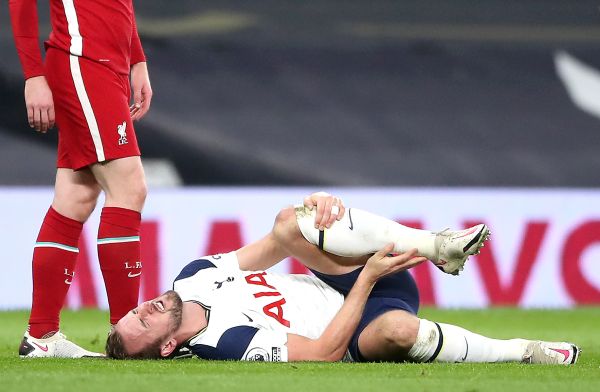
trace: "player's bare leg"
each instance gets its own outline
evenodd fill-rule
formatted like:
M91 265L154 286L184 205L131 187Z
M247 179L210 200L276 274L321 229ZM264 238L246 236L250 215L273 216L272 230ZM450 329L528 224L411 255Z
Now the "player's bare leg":
M361 333L359 339L359 349L362 356L366 359L372 361L388 361L393 362L409 360L408 354L411 348L416 342L419 326L419 318L411 313L401 310L395 310L385 313L371 322Z
M113 325L131 309L136 307L138 303L140 280L142 269L142 262L140 258L140 237L141 211L144 205L147 192L143 168L140 157L133 156L95 164L91 166L93 174L106 195L105 204L102 210L98 238L98 255L107 293L110 311L110 321Z
M56 177L54 199L42 225L33 254L33 298L28 330L25 334L18 353L23 357L78 357L99 355L85 350L69 341L59 331L59 315L69 288L74 276L74 272L78 251L78 243L83 224L89 217L95 206L100 190L91 172L87 169L76 171L59 167Z
M118 207L128 209L139 212L143 209L147 193L145 178L143 167L139 156L127 157L92 165L91 169L96 179L100 185L106 196L105 207Z
M461 362L484 363L515 362L569 365L573 364L578 360L579 350L574 344L560 342L544 342L521 339L492 339L457 326L421 319L405 311L398 310L385 313L373 321L364 329L359 338L359 349L364 358L371 361L383 361L448 362L452 363Z
M83 223L87 220L95 208L101 189L91 171L87 168L75 171L71 169L63 168L59 168L57 171L53 201L52 206L57 212L67 217Z
M321 230L315 228L315 209L310 209L304 206L298 206L296 210L298 224L303 235L311 243L328 252L342 256L357 256L374 253L390 242L395 244L394 252L401 253L413 248L417 248L420 256L424 256L430 260L444 272L455 275L459 273L468 257L479 252L489 234L487 226L482 224L463 230L434 232L407 227L393 221L359 209L347 208L343 217L329 228Z
M291 255L295 257L300 257L304 258L310 267L314 264L323 264L326 269L334 271L343 270L350 271L356 267L348 268L346 263L335 262L328 258L329 255L316 251L314 246L308 243L301 233L298 226L295 212L293 207L289 207L281 210L276 217L272 230L265 236L259 240L244 246L235 252L236 253L241 270L266 270ZM308 257L314 257L318 259L324 258L318 262L311 262ZM305 254L309 256L304 257Z

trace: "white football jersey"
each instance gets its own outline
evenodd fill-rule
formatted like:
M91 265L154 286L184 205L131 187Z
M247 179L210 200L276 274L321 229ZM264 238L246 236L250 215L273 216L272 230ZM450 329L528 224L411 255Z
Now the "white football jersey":
M230 253L203 257L187 265L175 280L173 287L183 300L196 302L208 309L208 327L189 341L188 347L196 355L203 359L278 361L287 361L287 333L297 334L313 339L318 338L343 304L344 296L315 277L304 275L279 274L262 271L240 271L235 251Z

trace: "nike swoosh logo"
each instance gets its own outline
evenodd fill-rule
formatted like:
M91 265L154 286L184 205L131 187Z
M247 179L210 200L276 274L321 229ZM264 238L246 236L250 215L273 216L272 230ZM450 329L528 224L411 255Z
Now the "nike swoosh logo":
M466 338L466 337L463 336L465 341L466 347L466 351L464 356L461 360L463 363L466 359L468 354L469 348L468 342Z
M352 218L351 213L351 208L348 209L348 214L350 222L349 229L352 230L353 230L354 227Z
M566 362L570 355L570 351L569 350L559 349L550 348L550 350L557 352L563 355L564 357L564 362L565 360Z
M130 278L136 277L141 275L141 272L135 273L129 272L128 275L129 279Z
M45 347L38 344L34 342L31 343L33 344L43 351L46 352L48 351L48 346L46 345Z
M460 236L455 237L457 238L461 238L469 235L476 231L477 229L478 228L474 227L469 230L469 231L464 234Z
M244 313L241 313L248 318L250 322L253 322L253 319L251 317Z

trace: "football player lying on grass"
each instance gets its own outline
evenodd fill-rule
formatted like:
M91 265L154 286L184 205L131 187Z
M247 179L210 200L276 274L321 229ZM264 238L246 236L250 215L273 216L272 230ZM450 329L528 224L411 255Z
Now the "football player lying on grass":
M324 361L517 362L570 365L576 362L580 351L574 344L536 341L521 339L500 340L488 338L456 326L418 318L419 295L414 281L407 270L429 259L445 273L458 274L469 256L478 252L489 235L488 228L482 224L464 230L435 232L413 229L358 209L345 209L341 199L322 193L307 196L302 206L283 209L277 216L272 231L262 239L231 253L203 257L188 264L175 279L173 289L153 300L142 303L119 321L109 335L106 346L106 356L119 359L153 359L192 355L205 359L279 361ZM290 255L311 269L315 276L278 274L264 271Z

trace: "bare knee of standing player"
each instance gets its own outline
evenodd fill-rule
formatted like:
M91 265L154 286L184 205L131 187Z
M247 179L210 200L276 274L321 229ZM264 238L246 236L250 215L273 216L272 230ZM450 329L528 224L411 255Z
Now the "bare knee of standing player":
M59 168L56 175L54 197L52 204L53 209L62 215L80 222L84 222L88 219L95 207L101 189L90 170L86 168L76 171L66 168Z
M359 338L359 348L360 352L364 358L370 361L401 361L408 360L408 353L414 344L416 340L419 327L419 318L411 313L401 310L393 310L383 314L371 322L362 332Z
M147 192L144 172L140 157L133 156L95 164L91 166L92 172L106 195L105 206L110 207L120 207L140 212L143 208Z

